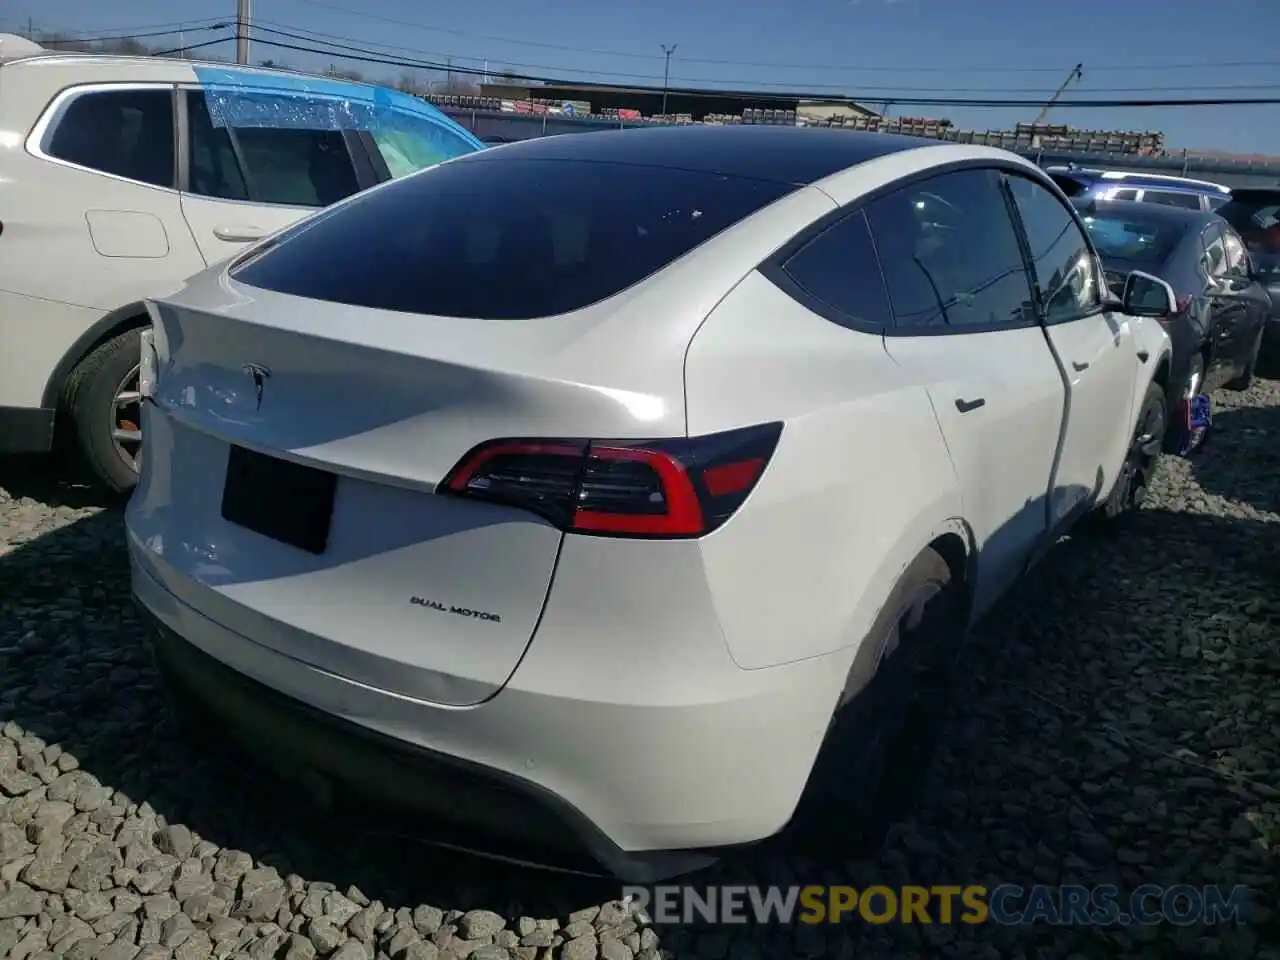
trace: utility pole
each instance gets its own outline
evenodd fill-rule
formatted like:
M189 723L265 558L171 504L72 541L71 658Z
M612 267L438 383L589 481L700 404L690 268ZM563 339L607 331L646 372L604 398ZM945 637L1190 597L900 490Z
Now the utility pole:
M1082 64L1078 63L1070 72L1060 87L1046 103L1040 113L1035 119L1032 124L1033 127L1039 125L1047 115L1049 111L1072 81L1079 81L1082 77Z
M240 64L249 64L249 31L251 15L251 0L237 0L236 27L236 62Z
M664 66L662 109L661 112L664 117L667 113L667 105L670 61L673 54L677 48L678 44L674 44L669 47L665 45L660 45L665 57Z

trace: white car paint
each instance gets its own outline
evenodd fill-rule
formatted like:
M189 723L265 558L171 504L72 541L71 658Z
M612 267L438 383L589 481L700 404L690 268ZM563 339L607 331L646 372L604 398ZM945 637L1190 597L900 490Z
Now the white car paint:
M1134 411L1171 351L1159 322L1106 312L1070 325L939 337L885 337L840 327L794 300L761 272L762 263L817 221L909 176L958 164L1003 165L1056 190L1032 164L990 147L943 145L911 148L839 171L773 202L621 293L576 311L540 320L475 320L359 308L250 287L219 265L192 278L181 291L153 299L154 347L143 471L127 515L134 590L143 607L185 643L277 692L372 731L536 785L580 813L618 864L639 853L755 841L788 823L863 643L903 571L928 545L949 534L963 540L975 570L973 617L980 616L1073 520L1109 495L1134 432ZM475 445L501 437L692 438L773 420L784 424L777 446L746 501L723 526L706 536L666 541L568 533L522 508L443 497L438 486ZM231 444L338 473L334 526L323 554L308 553L223 520L219 508ZM309 220L305 232L401 184L386 184ZM425 611L413 597L497 615L497 621ZM246 363L271 370L260 400ZM986 406L961 416L953 400L973 395ZM525 145L509 145L491 164L522 157Z
M96 345L116 334L146 324L145 297L175 292L188 276L313 213L315 208L211 198L166 186L156 186L82 166L48 155L48 138L68 104L81 97L105 91L202 89L200 71L211 66L191 60L59 53L19 45L0 67L0 343L0 452L40 452L39 436L7 425L43 418L50 426L61 388L70 372ZM298 75L254 68L243 68L273 82L298 84ZM482 146L458 127L470 150ZM347 84L351 90L370 90L368 86Z

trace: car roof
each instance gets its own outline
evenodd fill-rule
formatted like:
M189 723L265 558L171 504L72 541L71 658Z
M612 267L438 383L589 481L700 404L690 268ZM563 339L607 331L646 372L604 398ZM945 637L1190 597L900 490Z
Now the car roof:
M504 162L518 159L602 162L667 168L800 185L808 185L850 167L888 155L925 147L942 148L949 146L935 139L833 129L754 125L685 125L578 133L531 139L504 145L499 152L482 151L451 162Z
M1170 175L1145 173L1140 171L1118 171L1087 168L1074 168L1067 166L1051 166L1046 168L1046 172L1092 183L1109 183L1119 186L1136 186L1140 188L1155 188L1227 195L1231 189L1214 182Z
M1083 199L1076 205L1078 210L1087 215L1110 213L1143 223L1172 225L1179 224L1189 228L1196 224L1207 225L1212 222L1223 220L1216 212L1196 210L1156 203L1132 201L1096 201Z
M138 81L181 82L194 81L196 69L232 70L269 76L293 78L317 76L305 72L220 61L52 50L48 49L2 62L6 69L29 67L42 70L59 69L88 74L85 80L89 82ZM366 87L377 85L336 77L323 77L326 83Z

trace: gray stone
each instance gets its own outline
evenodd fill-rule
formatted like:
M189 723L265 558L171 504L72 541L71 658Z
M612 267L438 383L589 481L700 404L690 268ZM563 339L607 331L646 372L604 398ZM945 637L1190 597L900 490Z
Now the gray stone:
M459 919L459 928L462 935L465 939L474 940L491 937L505 927L505 920L499 915L489 910L470 910Z
M42 894L24 885L14 887L0 896L0 919L22 916L34 916L40 913L44 902Z
M307 926L307 935L319 953L326 954L338 948L346 938L345 934L331 921L325 918L318 918L310 921Z
M348 938L332 955L331 960L370 960L370 955L358 940Z
M313 960L316 956L316 949L311 940L294 932L289 938L283 960Z
M424 937L429 937L439 930L443 921L443 912L437 908L427 905L421 905L413 909L412 920L415 929Z
M160 944L170 949L175 949L182 945L195 931L194 923L184 914L177 913L160 923Z
M591 934L570 939L562 946L561 957L565 960L593 960L597 957L599 944L595 936Z
M181 824L175 824L168 826L157 835L155 842L157 847L162 851L184 860L191 856L195 847L195 841L190 830Z

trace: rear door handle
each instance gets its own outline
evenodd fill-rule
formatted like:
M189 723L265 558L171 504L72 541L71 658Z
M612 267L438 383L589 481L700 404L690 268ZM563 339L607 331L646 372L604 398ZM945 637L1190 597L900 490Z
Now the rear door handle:
M1072 366L1076 372L1081 372L1089 368L1090 364L1087 362L1072 361Z
M216 238L229 242L252 242L263 238L267 234L263 229L247 225L236 225L234 226L218 226L213 229L213 233Z
M966 413L985 405L985 398L980 397L970 401L958 398L955 401L955 406L960 413Z

